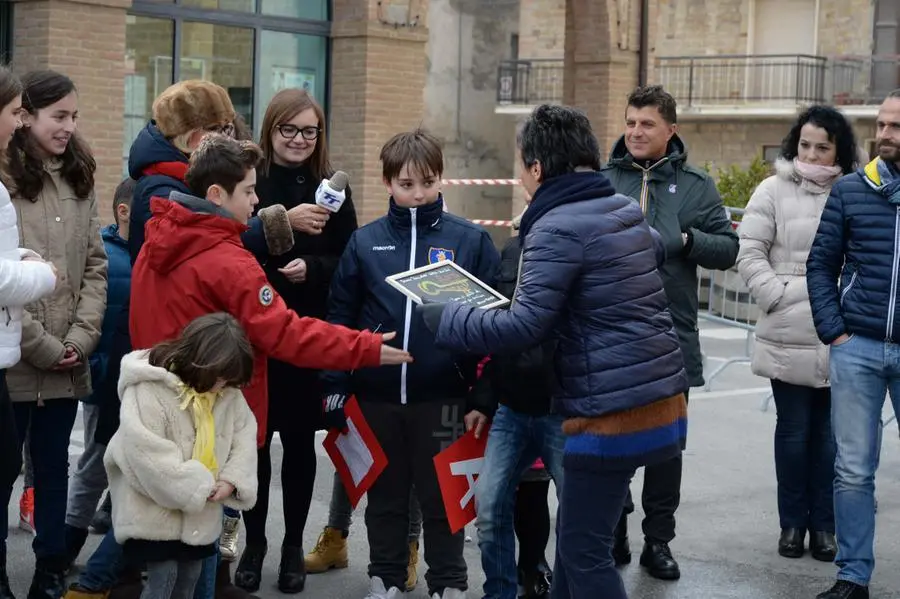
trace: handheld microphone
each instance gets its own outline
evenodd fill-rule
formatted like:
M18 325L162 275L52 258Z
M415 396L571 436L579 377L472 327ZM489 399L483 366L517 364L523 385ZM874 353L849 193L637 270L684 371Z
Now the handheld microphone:
M344 171L336 171L330 179L324 179L321 183L316 191L315 197L317 205L321 206L334 213L338 212L346 199L345 189L349 181L349 177Z

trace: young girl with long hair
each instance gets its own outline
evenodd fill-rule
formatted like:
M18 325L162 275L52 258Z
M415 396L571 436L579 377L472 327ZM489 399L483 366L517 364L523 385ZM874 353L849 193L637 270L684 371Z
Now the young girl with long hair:
M34 472L35 520L39 525L34 544L36 566L29 597L55 599L63 593L67 551L65 535L69 440L77 412L78 400L92 392L87 359L98 344L106 300L107 259L100 234L100 224L94 192L94 173L96 165L88 147L77 131L78 99L74 83L65 75L51 71L34 71L23 76L22 127L14 134L8 155L10 194L19 217L18 228L21 245L52 261L61 274L54 293L28 305L22 321L21 362L8 371L7 378L18 434L19 451L26 436L41 442L30 443L30 456Z

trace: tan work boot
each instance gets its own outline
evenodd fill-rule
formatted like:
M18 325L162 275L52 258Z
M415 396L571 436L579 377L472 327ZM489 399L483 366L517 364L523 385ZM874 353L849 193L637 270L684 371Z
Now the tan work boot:
M219 550L222 560L230 562L235 560L237 556L239 530L241 518L239 517L224 516L223 523L223 527L220 539Z
M76 584L72 584L63 596L63 599L107 599L110 593L109 590L97 592L87 590L80 587Z
M406 584L406 592L411 592L416 588L418 580L417 569L419 558L419 543L418 539L410 540L409 547L409 551L408 572Z
M340 530L330 527L326 527L319 537L316 545L312 551L305 556L305 565L307 573L321 573L333 569L347 568L349 563L346 539Z

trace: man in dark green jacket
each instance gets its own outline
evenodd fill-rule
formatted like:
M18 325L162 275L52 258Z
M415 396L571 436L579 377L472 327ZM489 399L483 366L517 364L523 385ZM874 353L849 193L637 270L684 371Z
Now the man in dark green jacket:
M699 304L697 266L722 271L733 266L737 257L739 242L711 177L704 171L688 164L686 147L677 134L676 101L660 85L637 88L628 98L625 133L614 146L608 163L602 170L618 192L632 197L640 203L649 224L659 232L666 247L667 259L660 269L691 386L704 385L702 359L697 321ZM646 469L642 499L645 516L643 527L645 542L640 561L653 577L672 580L680 577L679 568L667 545L675 536L675 513L680 500L682 462L680 457ZM616 542L613 553L618 564L628 563L631 558L627 535L627 516L634 508L629 494L616 534Z

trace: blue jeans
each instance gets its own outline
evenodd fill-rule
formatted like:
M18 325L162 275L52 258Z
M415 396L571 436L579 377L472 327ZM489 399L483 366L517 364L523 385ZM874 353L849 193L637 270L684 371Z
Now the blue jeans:
M65 526L68 480L69 439L77 416L78 401L74 399L47 399L39 406L37 402L26 402L12 403L18 437L18 451L22 452L25 436L30 435L32 439L41 441L30 444L30 455L34 470L35 506L35 524L37 532L32 545L37 560L58 561L66 557ZM5 541L8 531L5 527L0 532L0 536Z
M122 546L116 542L113 530L111 526L89 559L84 570L79 574L78 585L87 591L101 592L110 590L116 583L121 572L122 559L123 553Z
M484 585L485 599L515 599L517 595L517 576L514 525L515 491L523 474L540 457L555 482L558 494L563 484L562 461L565 438L562 432L562 417L553 415L540 417L526 415L501 405L494 417L489 433L483 468L475 487L478 537L486 579Z
M815 388L796 385L773 379L772 386L777 414L774 443L778 506L781 530L792 528L814 532L834 532L834 476L835 446L831 423L831 397L829 388Z
M566 469L557 521L557 547L551 593L553 599L627 599L627 595L611 554L614 541L614 531L623 509L630 482L636 470L611 467L602 470Z
M868 585L874 569L875 500L874 495L874 480L879 461L881 445L881 416L886 394L889 390L895 414L900 414L900 345L854 335L847 341L831 348L832 421L837 449L835 467L834 500L836 532L838 548L836 563L840 569L837 578L861 585Z

